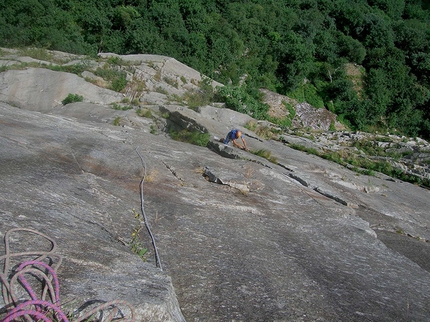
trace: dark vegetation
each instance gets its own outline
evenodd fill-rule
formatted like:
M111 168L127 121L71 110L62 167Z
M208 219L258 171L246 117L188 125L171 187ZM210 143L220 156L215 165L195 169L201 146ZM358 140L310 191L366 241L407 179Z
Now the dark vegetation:
M113 52L119 54L145 53L168 55L227 85L221 94L230 108L253 115L257 118L267 118L267 107L259 101L259 88L263 87L335 112L343 122L352 128L367 131L385 131L413 136L430 137L430 11L429 2L418 0L250 0L235 1L216 0L4 0L0 2L0 46L7 47L33 46L79 54L95 55L99 52ZM120 77L113 87L120 88L124 85L125 79Z

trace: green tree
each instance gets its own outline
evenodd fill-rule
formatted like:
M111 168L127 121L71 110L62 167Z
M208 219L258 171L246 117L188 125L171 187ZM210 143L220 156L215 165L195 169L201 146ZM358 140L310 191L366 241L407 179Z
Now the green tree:
M306 43L302 37L292 32L288 32L279 43L277 50L279 65L278 64L277 74L284 86L284 90L288 91L292 90L304 81L304 80L312 68L314 47L313 44Z
M404 11L405 7L405 0L368 0L369 5L379 9L387 14L391 19L396 20L400 19Z
M387 109L391 102L391 95L388 82L389 82L388 74L382 69L376 69L372 68L366 75L366 82L372 86L366 86L366 94L370 101L371 102L367 102L367 107L371 106L372 107L367 109L369 119L369 123L374 124L376 120L382 117L385 117Z
M365 15L364 20L363 26L363 30L360 36L361 40L365 47L373 48L384 47L392 47L394 44L394 33L391 27L390 23L390 19L381 12L372 12Z

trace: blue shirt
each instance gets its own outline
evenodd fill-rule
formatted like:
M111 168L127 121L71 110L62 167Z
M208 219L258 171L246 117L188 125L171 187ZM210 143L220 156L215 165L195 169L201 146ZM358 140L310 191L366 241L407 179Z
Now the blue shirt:
M240 135L240 137L236 137L237 133L240 130L234 129L228 133L224 141L224 144L228 144L231 140L235 140L241 137Z

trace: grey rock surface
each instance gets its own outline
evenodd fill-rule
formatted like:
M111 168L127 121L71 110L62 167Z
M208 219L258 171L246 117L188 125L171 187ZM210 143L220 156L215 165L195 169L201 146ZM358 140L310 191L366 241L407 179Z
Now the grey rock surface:
M124 134L121 128L101 128L96 125L88 125L60 117L22 110L0 102L1 128L0 150L1 170L0 207L1 223L0 228L2 236L11 228L32 228L58 241L59 253L64 259L59 274L63 302L76 302L80 305L90 300L108 301L124 299L136 308L137 320L168 321L183 321L170 278L151 263L145 263L120 241L129 240L134 228L138 225L131 209L139 207L139 181L144 172L135 151L122 149ZM25 245L34 251L42 251L31 247L35 242L35 235L21 234L14 238L20 249Z
M206 148L174 141L162 129L155 133L150 129L160 122L160 115L151 119L139 117L134 110L119 111L102 104L76 103L38 111L33 103L27 108L24 96L18 107L0 103L0 196L1 234L13 227L33 227L56 239L65 261L59 270L63 298L112 300L122 298L137 307L142 320L163 321L334 321L428 321L430 314L430 239L429 190L379 174L372 176L360 175L332 162L290 148L283 142L263 139L244 127L249 118L223 108L205 107L198 113L179 105L148 106L154 113L169 114L167 122L179 127L190 127L222 138L231 127L243 128L249 148L270 150L278 163L212 140ZM150 238L142 231L142 242L150 251L145 264L120 241L129 238L136 225L132 210L140 208L139 183L144 171L136 149L143 155L147 171L144 191L146 212L159 249L163 272L156 268ZM1 73L1 94L16 84ZM38 102L43 95L33 91L32 101ZM112 120L121 117L121 126L112 126ZM100 98L111 94L100 89Z
M120 101L123 96L119 93L97 87L97 86L87 82L82 78L69 73L57 72L41 68L30 68L25 70L11 70L0 74L0 99L11 103L19 107L44 112L49 112L56 106L62 106L61 101L65 99L69 94L85 95L86 101L98 104L107 104Z

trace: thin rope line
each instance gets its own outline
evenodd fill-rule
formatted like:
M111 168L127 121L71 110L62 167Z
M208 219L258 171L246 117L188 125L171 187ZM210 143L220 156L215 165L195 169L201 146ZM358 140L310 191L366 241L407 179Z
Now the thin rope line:
M141 205L141 209L143 216L145 225L151 238L154 250L156 261L156 266L160 268L161 271L163 271L157 248L155 239L150 228L146 215L144 208L144 202L143 185L145 180L146 174L146 164L142 156L139 152L138 149L140 147L136 147L136 151L142 162L142 165L144 169L144 175L140 182L140 193Z

